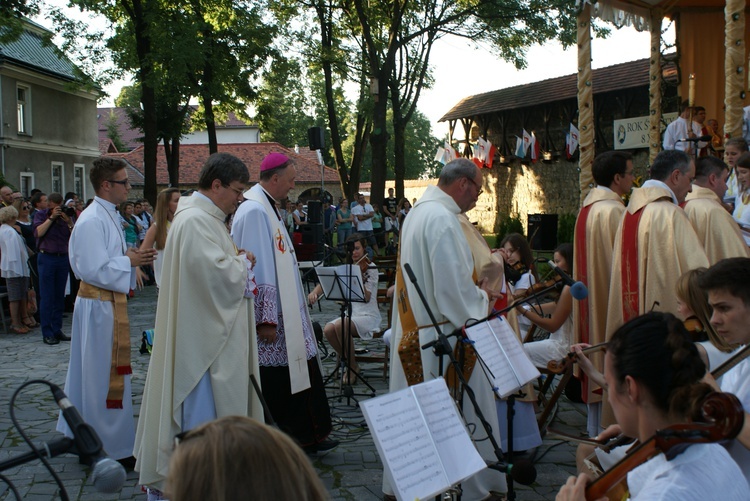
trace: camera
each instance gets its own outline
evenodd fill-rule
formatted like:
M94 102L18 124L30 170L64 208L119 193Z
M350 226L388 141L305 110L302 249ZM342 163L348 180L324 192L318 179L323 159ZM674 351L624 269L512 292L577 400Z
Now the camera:
M77 214L76 215L76 210L72 207L63 207L61 211L67 215L67 216L71 218L75 218Z

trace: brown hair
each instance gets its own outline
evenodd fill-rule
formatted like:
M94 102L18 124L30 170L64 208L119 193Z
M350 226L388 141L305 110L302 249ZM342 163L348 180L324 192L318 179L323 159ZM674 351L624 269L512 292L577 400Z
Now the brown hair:
M237 416L228 416L209 422L188 433L176 448L170 462L169 471L165 486L165 493L169 499L184 501L227 501L247 498L250 492L253 499L313 501L326 501L329 497L305 453L285 434L247 417Z
M607 348L612 364L611 370L617 384L616 388L609 387L609 391L622 391L626 376L630 376L645 388L650 396L651 405L675 421L682 421L686 419L701 420L700 404L708 393L712 391L711 386L700 382L706 371L706 367L682 322L672 314L659 312L651 312L628 321L613 334Z
M121 159L106 157L101 157L93 161L92 167L89 174L89 178L94 190L98 193L103 182L111 179L113 175L121 170L126 168L126 163Z
M158 193L153 223L156 227L155 234L154 245L156 249L160 250L165 248L166 242L168 221L169 219L169 206L173 193L180 193L179 189L174 187L163 189L159 194Z
M726 353L733 351L733 347L717 334L710 322L712 311L708 301L707 293L699 284L700 277L708 270L705 268L697 268L699 269L690 270L679 277L676 286L676 293L678 298L685 303L702 325L704 331L707 335L710 342L718 349Z

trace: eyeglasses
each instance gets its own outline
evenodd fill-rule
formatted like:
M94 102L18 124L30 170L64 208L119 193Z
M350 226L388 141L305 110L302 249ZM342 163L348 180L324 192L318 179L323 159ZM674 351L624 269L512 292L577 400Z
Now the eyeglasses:
M129 186L130 184L129 180L127 179L123 180L108 180L108 182L125 186Z
M469 177L466 177L466 179L470 181L477 189L477 196L478 196L483 193L483 190L481 186L474 181L475 180Z
M244 189L232 187L232 186L224 184L223 186L233 191L239 196L243 194L244 193Z

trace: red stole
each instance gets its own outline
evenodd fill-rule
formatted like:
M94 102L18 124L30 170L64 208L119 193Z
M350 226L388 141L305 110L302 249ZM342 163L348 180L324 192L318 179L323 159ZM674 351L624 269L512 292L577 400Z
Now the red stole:
M623 223L622 252L622 257L621 276L623 293L623 324L639 315L639 277L638 254L638 228L643 209L642 207L634 214L626 212Z

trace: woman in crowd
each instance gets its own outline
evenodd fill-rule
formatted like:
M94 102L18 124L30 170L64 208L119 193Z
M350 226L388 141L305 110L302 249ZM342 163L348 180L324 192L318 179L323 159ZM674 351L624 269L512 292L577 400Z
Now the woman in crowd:
M274 500L325 501L329 496L312 465L302 450L284 433L247 417L229 416L212 421L186 433L179 441L171 458L165 490L166 498L176 501L231 501L243 499Z
M28 257L27 249L23 239L13 226L18 216L18 211L12 206L0 208L0 273L6 280L11 319L11 331L18 334L29 333L29 328L24 325L24 319L28 318L27 303L29 284L29 271L27 263Z
M693 338L703 361L709 372L731 357L736 346L731 345L718 335L710 322L712 312L706 292L699 285L700 278L705 272L706 268L699 268L685 273L677 280L676 291L678 303L677 317L684 322L686 328Z
M147 231L144 239L140 247L140 250L154 248L158 251L155 259L153 263L154 271L154 276L157 287L159 287L162 268L162 252L165 247L168 232L176 210L180 196L180 191L176 188L168 188L161 191L158 196L156 206L153 222ZM146 276L139 267L138 271L138 283L141 287Z
M659 430L700 418L700 404L712 388L701 381L706 369L682 322L669 313L652 312L627 322L614 333L610 341L605 358L605 378L609 399L617 424L606 431L608 435L621 434L646 442ZM750 490L740 469L722 446L717 443L696 444L691 445L670 460L662 452L644 463L633 468L626 476L631 500L744 500L750 499ZM585 473L577 477L571 477L555 498L559 501L585 499L586 485L590 479Z
M750 228L750 152L744 152L737 160L734 171L736 175L738 189L734 203L734 208L733 217L742 227ZM750 237L744 236L746 243L750 246Z
M353 229L352 229L354 218L349 208L349 204L347 199L344 198L340 201L339 208L336 212L337 230L337 245L341 248L352 234Z
M26 246L29 257L28 262L31 282L35 293L29 296L27 304L27 309L28 315L23 320L25 326L29 328L34 328L40 325L37 320L38 314L39 296L38 298L39 286L37 262L37 249L36 240L30 216L31 210L31 203L24 199L17 199L13 201L12 205L18 212L18 217L14 227L23 238Z
M736 162L743 153L748 152L748 145L745 139L741 137L736 137L726 141L724 148L724 161L728 166L730 170L730 174L727 180L727 189L724 198L724 202L730 205L730 212L734 210L735 199L738 195L739 189L736 174Z
M402 198L397 207L398 228L402 228L404 220L408 214L411 209L412 205L407 198Z
M516 307L518 314L550 333L549 339L524 344L524 350L536 367L546 367L549 361L563 358L569 353L573 334L572 311L572 297L569 285L564 285L557 301L553 303L546 303L537 308L526 309L522 304ZM554 264L567 274L572 275L573 251L573 245L568 242L559 246L554 253ZM546 318L545 314L551 314L550 318Z
M369 263L366 252L367 238L356 232L347 239L347 262L358 265L362 274L365 302L352 302L352 319L344 318L344 326L342 330L341 317L337 318L327 323L324 329L324 333L329 342L340 357L343 349L342 333L347 331L351 319L351 333L348 337L348 361L351 372L344 373L343 378L344 384L356 384L356 374L360 371L354 356L353 336L371 340L373 333L380 331L381 317L377 301L377 294L379 277L377 268ZM323 290L319 283L308 296L308 300L311 305L315 303Z

